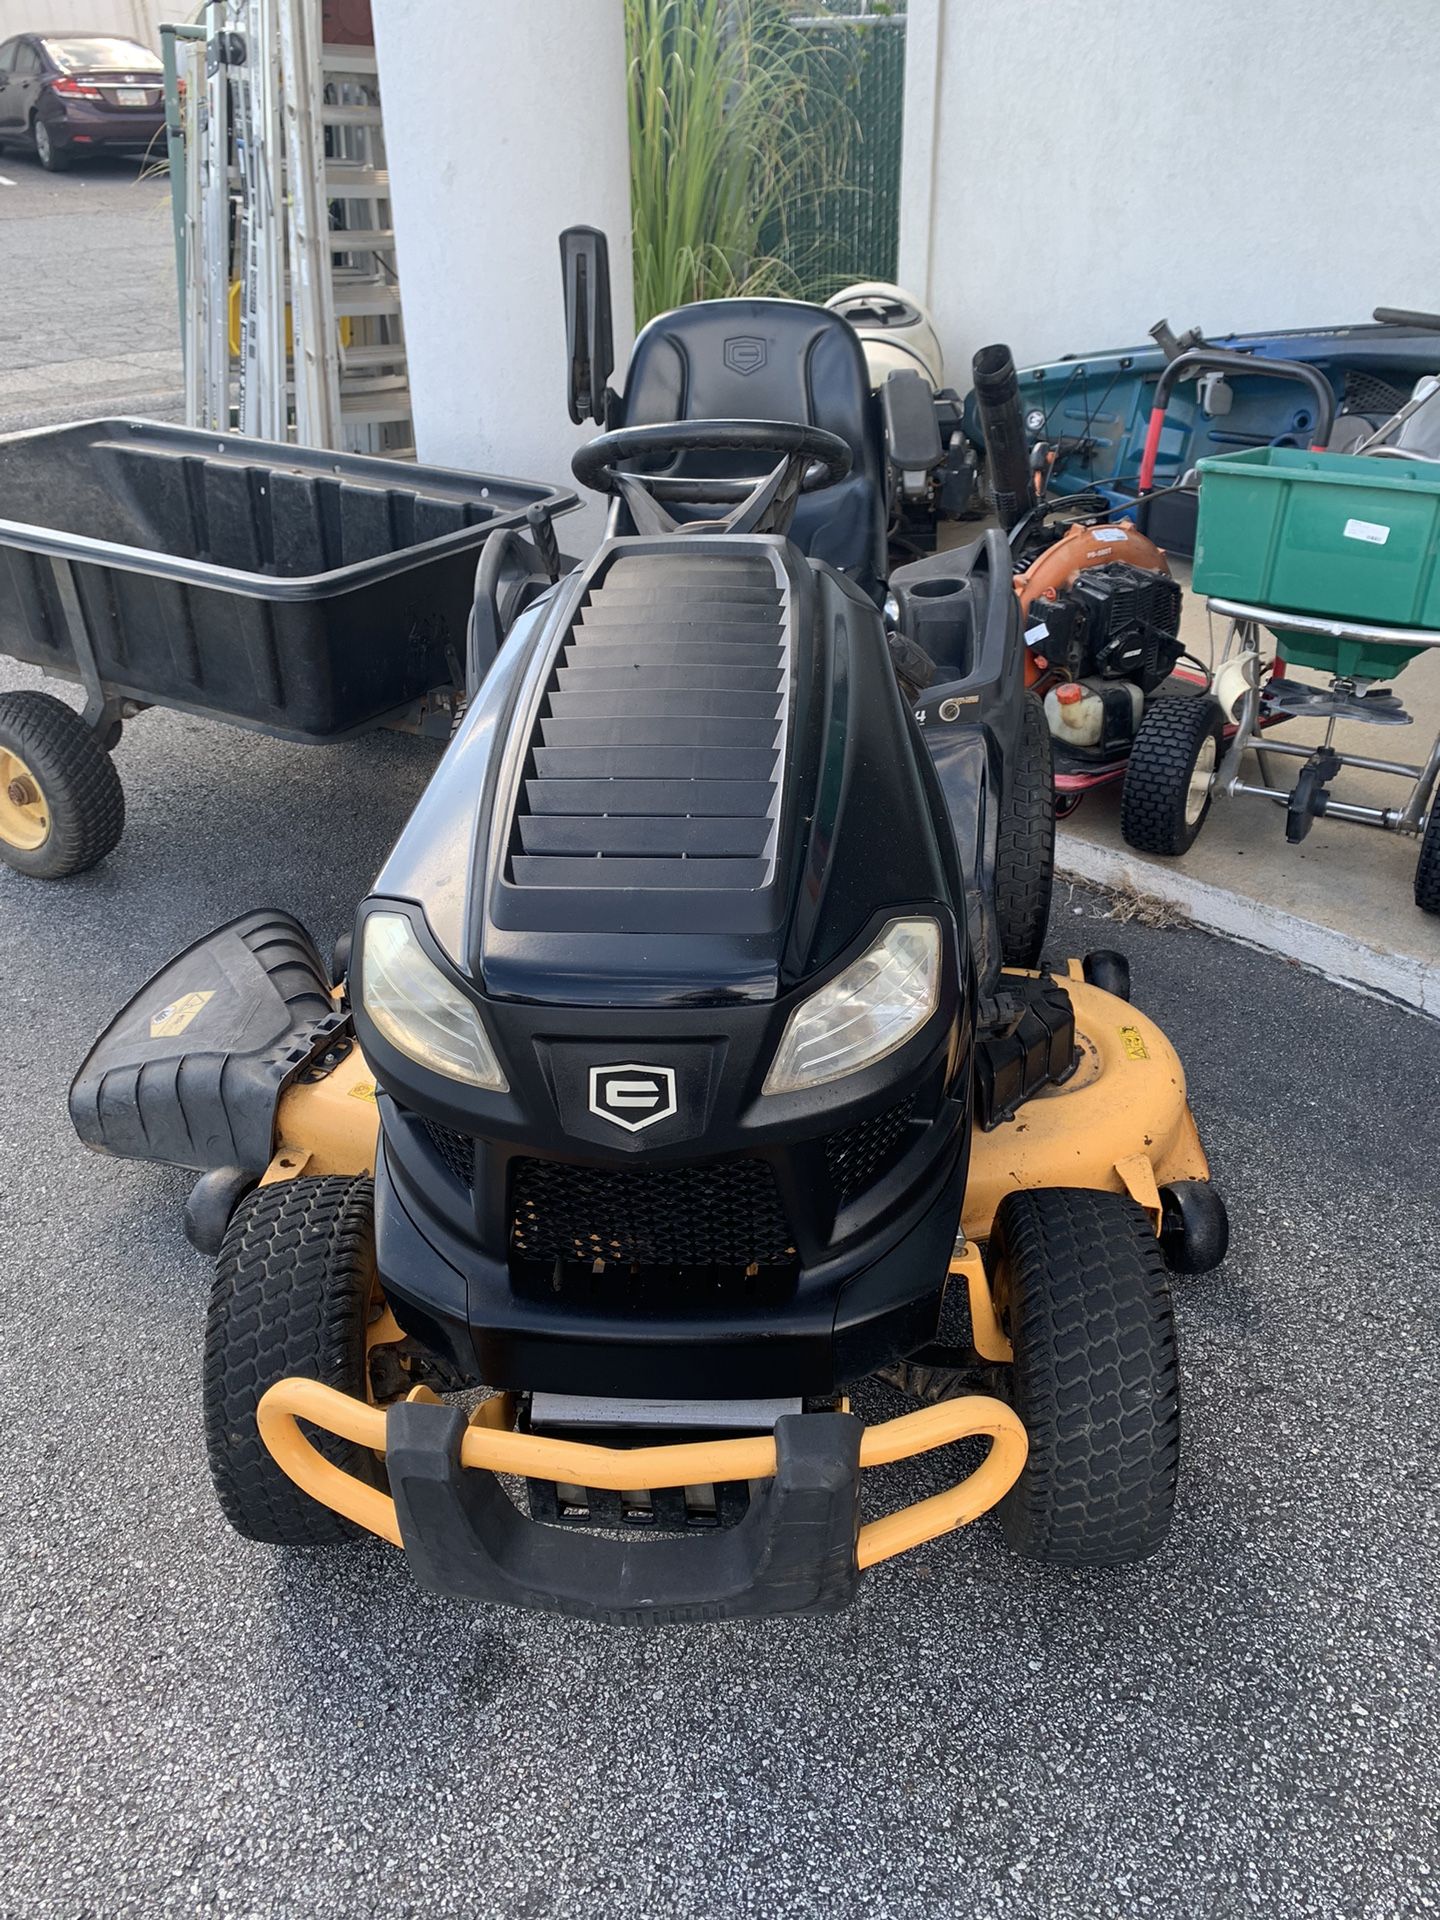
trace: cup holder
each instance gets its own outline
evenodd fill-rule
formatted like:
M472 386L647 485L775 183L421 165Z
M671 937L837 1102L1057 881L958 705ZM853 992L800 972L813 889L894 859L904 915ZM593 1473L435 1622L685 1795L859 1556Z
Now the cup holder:
M912 597L920 599L937 599L949 597L964 592L966 583L957 577L941 577L921 580L907 586L907 591Z

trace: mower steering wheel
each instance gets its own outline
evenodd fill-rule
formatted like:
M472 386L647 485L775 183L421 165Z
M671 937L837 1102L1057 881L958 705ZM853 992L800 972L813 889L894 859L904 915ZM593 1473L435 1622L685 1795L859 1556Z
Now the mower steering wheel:
M768 454L803 467L798 490L803 493L838 483L850 473L853 457L849 445L835 433L791 422L752 420L694 420L619 429L596 436L577 451L571 465L579 484L606 495L619 491L618 461L696 452ZM745 478L694 477L640 472L626 477L641 481L653 498L699 504L725 504L744 500L760 483L764 474Z

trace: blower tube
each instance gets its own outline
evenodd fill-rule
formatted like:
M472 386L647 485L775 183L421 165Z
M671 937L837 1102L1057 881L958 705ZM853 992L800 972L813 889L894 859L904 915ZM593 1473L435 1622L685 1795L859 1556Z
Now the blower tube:
M1028 451L1013 356L1008 346L998 344L981 348L973 357L972 372L994 503L1002 527L1007 533L1028 510L1032 503Z

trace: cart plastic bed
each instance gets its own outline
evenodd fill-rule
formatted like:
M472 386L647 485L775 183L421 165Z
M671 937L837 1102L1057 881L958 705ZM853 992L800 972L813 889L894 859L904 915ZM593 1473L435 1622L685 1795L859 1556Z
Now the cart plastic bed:
M493 530L523 522L532 508L558 514L577 504L575 494L543 484L307 449L128 419L110 419L0 437L0 651L81 682L91 697L181 708L301 741L324 741L398 721L434 691L462 685L466 629L478 553Z
M56 878L91 867L119 842L125 803L110 755L125 722L146 707L166 706L302 742L329 742L383 726L447 737L466 681L466 641L478 556L493 532L522 527L545 555L557 556L551 518L579 504L574 493L543 484L302 448L128 419L110 419L0 436L0 652L83 686L84 714L39 691L0 692L0 862L36 877Z

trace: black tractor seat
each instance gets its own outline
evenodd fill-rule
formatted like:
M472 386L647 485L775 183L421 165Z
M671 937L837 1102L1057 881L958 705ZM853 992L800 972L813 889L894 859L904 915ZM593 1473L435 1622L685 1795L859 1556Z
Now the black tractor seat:
M846 321L823 307L781 299L727 299L697 303L654 318L635 341L623 396L615 400L608 424L620 428L704 419L784 420L817 427L838 435L852 450L852 468L847 478L799 499L790 536L808 556L829 563L879 603L886 571L886 521L882 429L859 339ZM737 474L755 465L738 455L691 454L674 457L661 472L721 475L728 458Z

